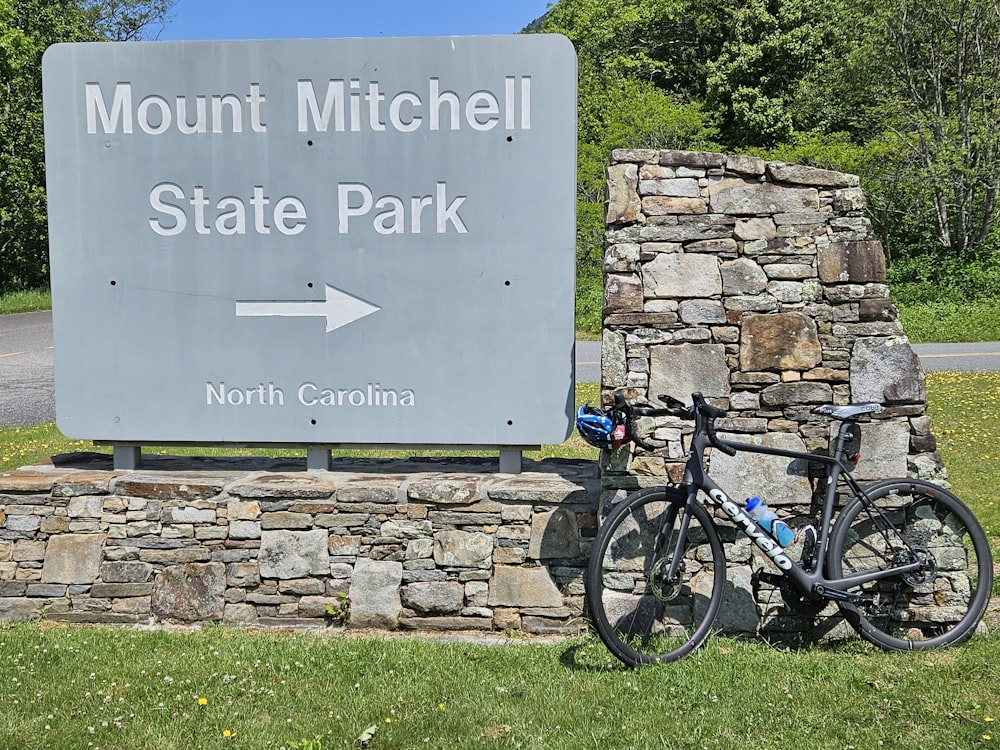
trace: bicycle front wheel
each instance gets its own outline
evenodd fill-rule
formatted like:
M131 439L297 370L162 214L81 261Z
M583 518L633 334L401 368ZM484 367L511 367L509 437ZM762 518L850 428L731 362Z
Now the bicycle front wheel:
M920 565L915 571L868 582L853 591L867 598L863 604L837 603L848 621L863 638L886 650L930 649L961 643L973 634L987 607L992 587L993 570L988 538L971 512L957 497L932 483L919 480L901 479L878 483L850 501L842 511L833 528L828 563L831 577L840 578L916 563Z
M697 502L688 505L685 493L675 488L659 487L635 492L615 507L597 533L589 560L585 590L590 617L602 641L615 656L630 666L681 659L689 654L706 640L723 599L727 567L718 533L707 510Z

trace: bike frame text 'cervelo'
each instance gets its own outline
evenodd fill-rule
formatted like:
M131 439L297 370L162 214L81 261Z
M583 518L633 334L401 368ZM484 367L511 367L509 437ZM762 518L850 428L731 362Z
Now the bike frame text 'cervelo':
M708 492L712 504L720 507L733 522L741 526L745 534L752 539L755 545L762 551L782 570L790 570L794 564L792 560L784 554L784 548L771 538L767 532L762 528L721 490L717 488L711 488Z

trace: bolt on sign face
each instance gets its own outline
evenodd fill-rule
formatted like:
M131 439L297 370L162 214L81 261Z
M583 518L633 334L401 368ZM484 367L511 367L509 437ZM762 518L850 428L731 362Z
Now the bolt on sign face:
M567 39L550 34L479 37L66 44L48 49L43 67L58 425L70 437L126 442L262 442L306 444L527 445L560 442L571 432L573 402L576 122L576 55Z

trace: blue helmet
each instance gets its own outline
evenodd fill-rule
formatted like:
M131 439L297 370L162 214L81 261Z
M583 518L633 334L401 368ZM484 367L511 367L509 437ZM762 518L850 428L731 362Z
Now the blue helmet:
M614 430L615 426L612 419L605 411L592 407L588 404L583 404L578 411L576 421L577 429L580 435L588 444L601 449L611 449Z

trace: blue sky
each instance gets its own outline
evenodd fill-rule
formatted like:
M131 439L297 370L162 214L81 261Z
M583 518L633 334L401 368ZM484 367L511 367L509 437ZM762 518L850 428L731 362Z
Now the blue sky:
M430 36L509 34L516 32L546 12L550 0L177 0L171 21L158 37L162 40L250 39L324 37Z

